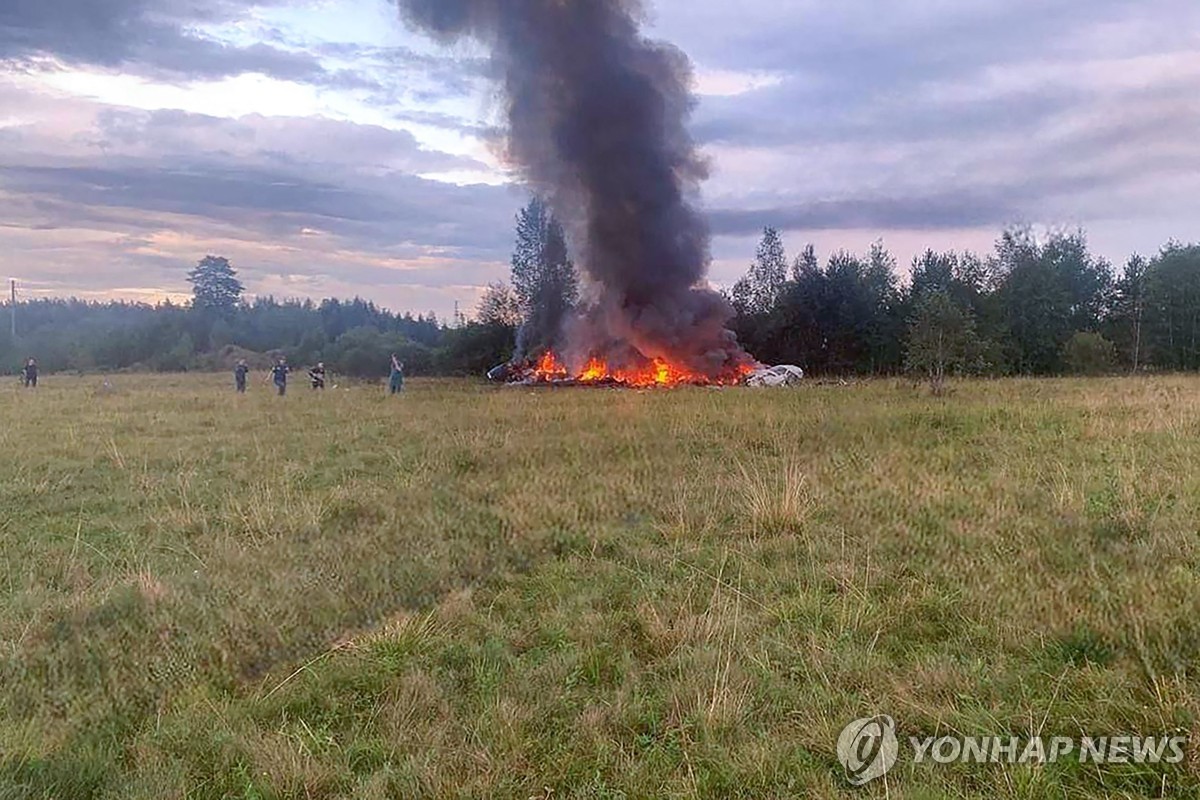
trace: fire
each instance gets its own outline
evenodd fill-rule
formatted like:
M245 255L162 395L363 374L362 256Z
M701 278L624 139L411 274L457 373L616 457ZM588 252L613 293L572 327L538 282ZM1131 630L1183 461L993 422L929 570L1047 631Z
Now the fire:
M595 382L603 380L608 373L608 369L606 363L601 359L593 357L586 365L583 371L577 378L582 382Z
M569 373L566 367L558 360L556 355L551 351L547 351L539 361L534 371L537 378L544 381L563 380L567 378Z
M636 368L611 368L603 357L594 356L589 359L581 371L572 376L569 370L554 353L547 351L539 360L529 376L533 381L547 383L567 381L584 385L617 385L637 388L662 387L685 385L726 385L739 383L754 369L747 365L736 368L728 375L716 378L689 370L661 358L655 358Z

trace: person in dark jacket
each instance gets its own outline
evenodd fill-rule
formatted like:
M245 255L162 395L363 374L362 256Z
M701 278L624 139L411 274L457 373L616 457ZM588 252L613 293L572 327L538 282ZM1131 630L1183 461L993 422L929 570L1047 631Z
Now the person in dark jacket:
M35 358L30 357L26 362L23 368L23 383L26 388L36 388L38 381L38 366Z
M290 371L285 358L280 358L270 372L270 376L276 387L278 395L282 397L286 394L287 380L287 376Z
M236 389L237 393L245 393L247 388L247 377L249 372L249 368L245 359L240 359L237 364L234 371Z
M316 366L309 369L309 374L311 385L314 390L321 390L325 389L326 370L324 366L323 362L318 362Z

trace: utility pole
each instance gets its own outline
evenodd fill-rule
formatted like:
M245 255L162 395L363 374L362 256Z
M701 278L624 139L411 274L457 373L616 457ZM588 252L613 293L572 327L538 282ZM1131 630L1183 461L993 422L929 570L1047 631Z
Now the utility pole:
M15 348L17 335L16 310L16 279L10 279L11 301L11 337L13 345Z

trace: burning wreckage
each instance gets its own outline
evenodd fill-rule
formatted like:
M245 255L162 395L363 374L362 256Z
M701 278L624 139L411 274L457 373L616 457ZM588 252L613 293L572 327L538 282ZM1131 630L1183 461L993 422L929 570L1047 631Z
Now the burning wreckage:
M537 360L520 363L506 363L493 368L488 374L489 380L515 386L603 386L637 388L651 388L689 385L696 386L719 386L742 385L753 387L778 387L799 385L804 380L804 372L799 366L790 365L742 367L736 374L714 378L707 375L677 368L661 358L650 361L640 368L626 369L611 369L603 359L595 357L589 360L581 371L573 373L550 351Z
M726 299L707 285L706 276L711 259L709 227L697 207L700 187L708 168L686 125L694 104L692 63L678 48L643 36L641 4L619 0L398 0L401 15L409 25L447 43L468 37L486 46L489 72L501 87L506 123L505 160L561 222L581 270L584 300L569 312L551 303L531 314L513 362L493 370L489 378L520 384L650 386L694 385L788 384L803 374L798 368L766 369L745 352L728 326L734 311Z

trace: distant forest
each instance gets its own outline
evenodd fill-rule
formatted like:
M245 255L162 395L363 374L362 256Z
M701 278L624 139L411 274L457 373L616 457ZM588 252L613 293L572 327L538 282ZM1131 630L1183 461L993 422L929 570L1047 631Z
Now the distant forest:
M1151 258L1132 256L1120 270L1090 252L1083 232L1051 233L1039 239L1026 227L1004 231L991 254L928 251L915 260L903 278L896 260L880 242L861 255L838 251L822 263L811 245L790 260L778 231L767 227L748 273L727 293L736 313L732 324L745 348L764 363L791 363L817 375L894 375L912 373L940 381L944 375L1049 375L1200 370L1200 246L1170 242ZM207 256L188 274L195 296L189 305L39 300L17 303L17 340L10 335L7 305L0 331L0 370L14 374L26 357L36 357L43 371L196 370L228 369L241 357L262 368L277 354L300 366L322 360L334 373L367 378L386 375L391 352L399 355L413 375L479 375L513 355L522 322L562 316L579 291L561 241L561 228L536 200L519 216L512 282L491 285L471 318L448 325L432 317L391 313L366 300L281 301L265 296L246 302L234 268L225 258Z
M293 365L310 365L322 359L334 373L359 377L385 376L393 352L401 357L410 375L480 374L512 353L514 334L512 327L475 324L449 328L432 317L393 314L364 300L280 301L267 297L243 304L222 315L175 304L98 303L75 300L40 300L18 303L18 344L14 348L7 320L7 306L0 335L0 355L5 373L16 373L25 357L36 357L43 372L231 370L239 358L246 358L253 368L266 368L274 357L284 355Z

